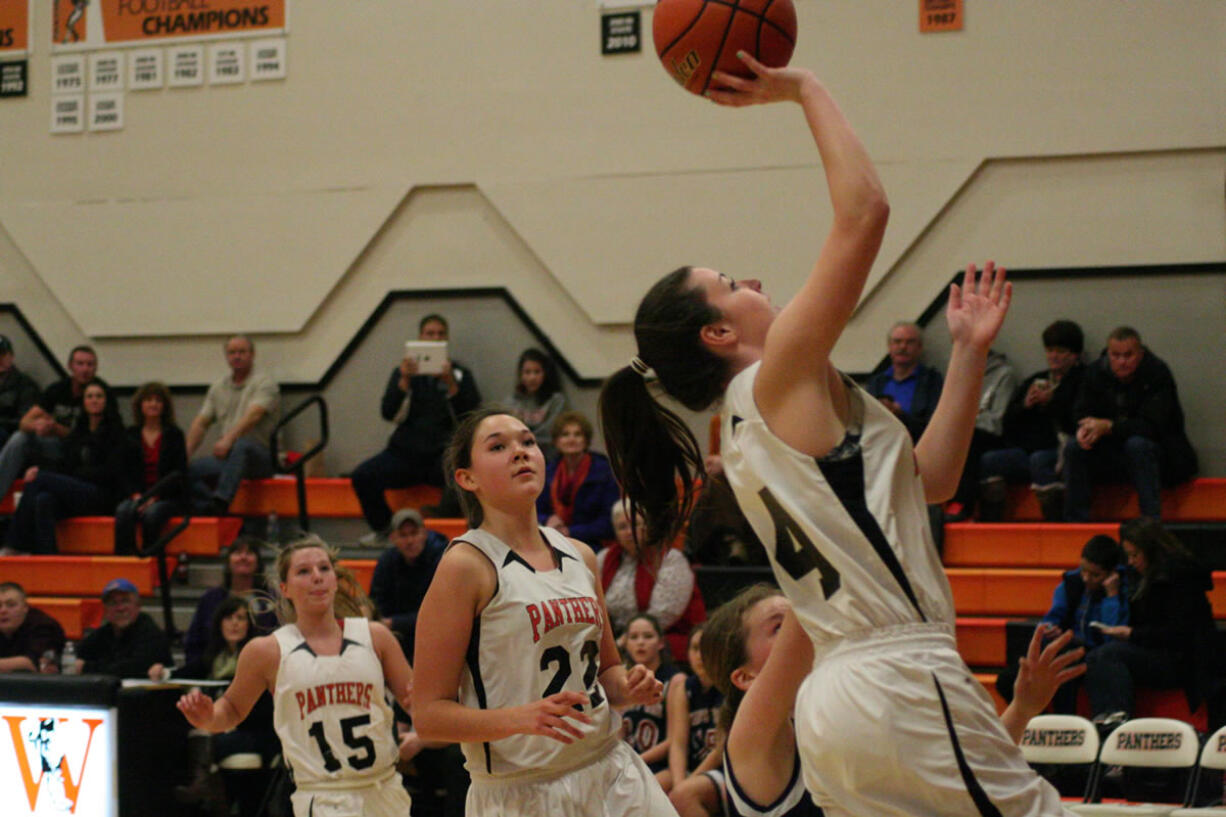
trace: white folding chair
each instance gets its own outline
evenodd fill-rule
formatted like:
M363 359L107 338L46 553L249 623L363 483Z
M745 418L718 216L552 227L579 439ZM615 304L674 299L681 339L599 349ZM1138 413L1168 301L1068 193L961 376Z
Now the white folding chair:
M1096 727L1090 720L1074 715L1045 714L1034 717L1029 721L1022 737L1021 748L1025 760L1033 766L1084 766L1090 774L1098 758L1100 746L1100 738Z
M1123 723L1105 739L1099 758L1097 773L1093 775L1087 800L1095 800L1105 769L1112 766L1178 769L1187 769L1189 773L1189 784L1200 753L1199 741L1194 728L1186 722L1164 718L1140 718ZM1162 804L1120 803L1088 803L1069 806L1070 810L1077 814L1095 817L1166 817L1187 801L1186 788L1180 803Z
M1222 774L1226 774L1226 727L1222 727L1207 739L1201 751L1199 763L1188 800L1189 806L1194 800L1199 782L1206 769ZM1178 809L1172 812L1172 817L1226 817L1226 804L1212 807Z

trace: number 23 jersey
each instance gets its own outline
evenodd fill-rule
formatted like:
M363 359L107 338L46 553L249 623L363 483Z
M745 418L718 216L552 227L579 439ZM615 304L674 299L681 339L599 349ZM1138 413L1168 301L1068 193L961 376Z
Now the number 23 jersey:
M803 626L819 649L847 636L885 627L930 623L953 627L953 604L949 585L931 536L922 482L908 432L889 410L844 376L852 413L842 445L818 459L795 450L775 436L757 410L752 386L761 364L757 362L735 376L726 390L721 422L723 467L739 506L769 554L774 573Z
M591 702L582 709L593 720L590 725L571 719L566 720L584 735L569 746L549 737L521 734L490 742L462 744L470 775L505 779L550 777L583 766L606 754L617 741L621 720L614 718L598 678L605 613L596 593L595 578L570 540L552 529L539 529L553 552L557 567L550 571L537 571L498 538L477 528L457 538L479 550L493 565L498 580L494 594L473 625L461 679L460 702L469 708L490 709L520 706L566 690L588 694Z
M388 775L398 758L398 747L393 735L393 714L385 699L383 669L372 642L369 622L362 618L343 619L341 651L337 656L316 656L295 624L287 624L273 632L281 651L274 697L274 727L297 786L340 784Z

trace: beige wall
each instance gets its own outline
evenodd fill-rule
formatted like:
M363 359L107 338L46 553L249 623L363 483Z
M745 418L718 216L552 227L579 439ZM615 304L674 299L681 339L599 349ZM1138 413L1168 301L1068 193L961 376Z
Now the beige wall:
M207 383L220 372L219 334L242 330L257 334L262 362L287 381L316 382L390 290L505 286L584 377L600 377L625 360L633 346L624 327L647 283L680 263L699 263L765 279L776 300L785 300L808 272L829 211L809 136L794 108L726 111L679 91L652 54L601 58L596 0L457 0L419 4L372 0L362 4L292 3L286 81L127 94L124 131L50 136L49 51L42 45L31 60L32 93L0 103L0 302L16 303L57 356L82 339L97 343L111 382L129 384L156 377L175 384ZM1226 260L1226 5L1219 0L968 3L965 32L919 36L915 4L890 0L797 0L801 34L794 62L813 67L830 85L878 162L892 201L891 225L862 306L835 353L841 367L863 371L879 359L883 331L897 316L915 317L965 261L990 257L1023 269ZM1222 322L1186 327L1185 346L1221 348ZM501 372L508 347L495 342L466 356L480 368ZM35 41L46 42L51 4L35 3ZM365 418L337 425L338 434L374 435ZM1113 309L1111 287L1091 308ZM512 315L503 315L507 334L523 333ZM364 391L377 399L382 373ZM1217 473L1226 473L1225 454L1213 457Z

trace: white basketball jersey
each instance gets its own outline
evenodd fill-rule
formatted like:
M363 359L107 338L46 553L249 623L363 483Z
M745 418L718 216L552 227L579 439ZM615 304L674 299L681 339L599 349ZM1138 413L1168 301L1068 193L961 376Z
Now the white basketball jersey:
M595 578L569 539L549 528L539 529L554 552L558 568L545 572L537 571L496 537L477 528L457 538L475 547L491 561L498 578L493 598L474 622L460 687L460 702L472 708L493 709L523 705L565 690L587 693L591 702L583 711L593 720L590 725L569 721L585 735L569 745L545 736L517 735L491 742L461 744L472 776L505 778L549 776L582 766L607 753L619 740L620 719L613 717L605 694L598 681L605 612L597 597Z
M398 747L393 735L393 714L385 699L383 669L372 643L369 621L363 618L344 618L341 652L335 656L316 656L295 624L287 624L273 632L281 651L274 697L274 725L285 757L298 787L371 780L387 775L398 759Z
M740 508L769 554L774 574L802 624L819 649L843 637L871 629L927 622L953 626L953 598L929 529L923 488L909 435L899 421L877 401L845 377L853 413L847 435L838 449L819 459L798 452L773 435L758 412L753 396L753 384L760 362L734 376L726 392L721 421L723 466Z

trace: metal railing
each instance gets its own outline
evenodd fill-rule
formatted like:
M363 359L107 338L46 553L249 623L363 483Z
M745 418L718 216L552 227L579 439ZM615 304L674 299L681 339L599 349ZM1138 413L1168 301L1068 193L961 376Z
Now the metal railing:
M279 473L294 474L296 482L298 513L298 526L304 532L309 531L309 519L304 469L307 462L326 447L329 439L329 429L327 403L321 395L314 395L301 403L284 416L276 425L271 436L270 447L274 467ZM284 428L311 405L317 405L319 409L319 438L315 445L300 455L294 462L282 465L280 457L281 443L281 434Z

